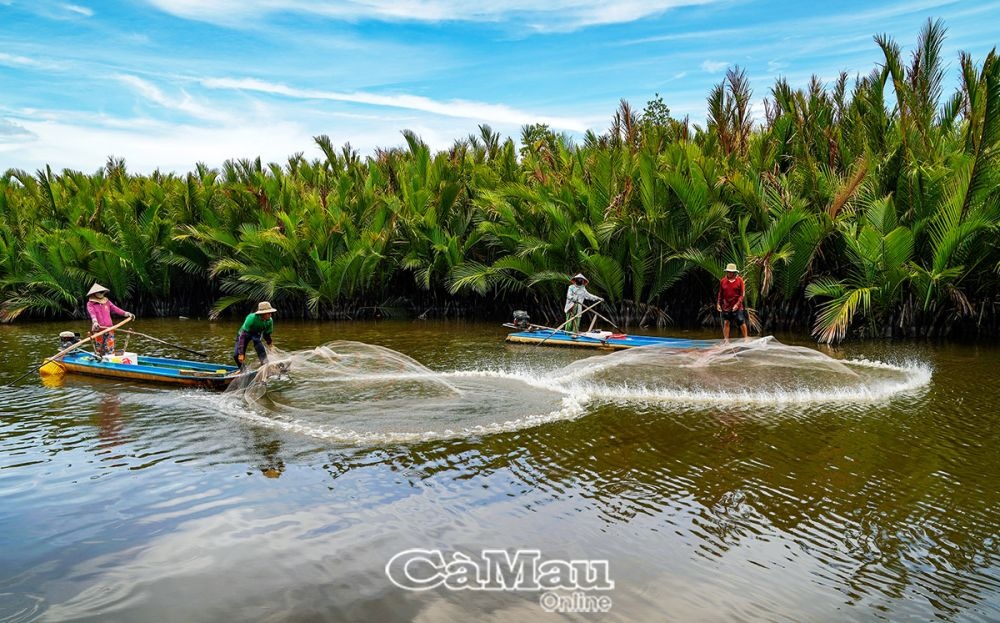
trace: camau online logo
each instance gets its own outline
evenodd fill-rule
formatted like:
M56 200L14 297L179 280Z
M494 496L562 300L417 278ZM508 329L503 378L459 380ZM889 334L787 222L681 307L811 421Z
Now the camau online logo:
M611 606L611 597L592 593L598 591L611 591L614 587L614 581L610 579L608 560L577 560L543 559L540 550L532 549L507 550L483 549L477 558L456 550L447 556L441 550L419 549L402 550L386 563L385 572L391 582L404 590L425 591L441 587L450 590L489 591L538 591L543 593L539 601L542 608L550 612L607 612Z

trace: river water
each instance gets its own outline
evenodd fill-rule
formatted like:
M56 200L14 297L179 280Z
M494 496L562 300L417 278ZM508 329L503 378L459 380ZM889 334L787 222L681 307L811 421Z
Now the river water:
M890 342L849 344L817 355L768 343L713 359L507 345L502 326L460 322L296 323L277 321L276 345L299 354L290 371L253 395L167 388L74 376L44 385L35 374L0 392L0 621L517 621L556 618L631 621L1000 620L1000 565L998 559L1000 426L994 393L1000 358L998 346ZM389 580L400 578L397 553L426 549L410 571L421 580L445 577L430 562L464 556L475 566L485 550L502 550L523 563L534 549L543 561L605 561L613 589L552 591L566 600L601 596L600 614L545 613L545 587L498 590L404 589ZM0 382L8 383L55 350L64 322L0 326ZM235 324L139 319L136 330L215 355L214 360L228 363ZM133 336L129 351L172 356L182 354ZM783 344L809 346L801 337L777 336Z

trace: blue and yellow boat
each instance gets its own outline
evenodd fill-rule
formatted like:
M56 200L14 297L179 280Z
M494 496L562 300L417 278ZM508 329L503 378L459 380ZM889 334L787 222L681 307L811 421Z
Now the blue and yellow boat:
M591 329L583 332L575 332L564 330L562 326L554 328L533 324L525 311L514 311L513 321L502 326L518 330L506 337L506 342L526 344L616 350L654 346L685 350L706 349L717 345L718 341L668 337L632 335ZM594 313L598 317L604 317Z
M39 371L44 376L57 376L68 373L116 379L181 386L200 387L222 390L226 388L235 380L243 377L236 366L159 357L135 356L99 357L89 352L75 351L46 361ZM254 370L243 374L255 374Z
M576 347L600 349L619 350L648 346L657 346L681 349L702 349L711 347L716 343L708 340L632 335L607 331L592 331L576 333L558 329L534 327L528 329L508 334L506 338L506 342L552 346Z

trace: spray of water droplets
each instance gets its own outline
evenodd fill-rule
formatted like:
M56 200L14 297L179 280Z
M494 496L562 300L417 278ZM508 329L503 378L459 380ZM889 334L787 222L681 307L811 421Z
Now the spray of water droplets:
M642 409L747 405L778 411L801 405L838 405L884 401L922 388L930 382L931 368L918 363L898 365L866 360L838 360L810 348L784 345L770 337L745 341L708 343L691 350L651 347L590 356L560 368L472 369L443 372L431 370L408 356L383 347L358 342L336 341L308 350L273 354L269 365L247 381L231 388L222 401L227 411L256 422L315 437L349 443L402 442L486 434L579 417L603 404L633 405Z

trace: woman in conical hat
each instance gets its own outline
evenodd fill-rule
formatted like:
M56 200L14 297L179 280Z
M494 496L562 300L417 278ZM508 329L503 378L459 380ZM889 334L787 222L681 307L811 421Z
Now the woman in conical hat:
M565 330L574 333L579 333L580 315L583 308L583 304L588 301L602 301L602 298L592 294L587 291L586 286L588 280L581 272L570 278L571 284L568 288L564 308L567 320L565 324Z
M107 296L109 289L95 282L88 292L87 312L92 322L91 333L96 333L105 328L113 326L111 315L135 318L134 314L117 307ZM115 349L115 332L111 331L94 338L95 348L98 355L113 354Z

